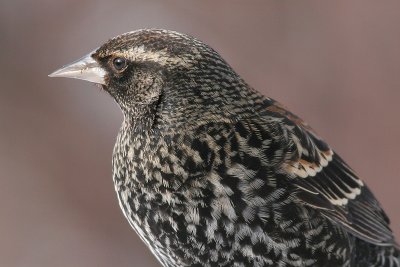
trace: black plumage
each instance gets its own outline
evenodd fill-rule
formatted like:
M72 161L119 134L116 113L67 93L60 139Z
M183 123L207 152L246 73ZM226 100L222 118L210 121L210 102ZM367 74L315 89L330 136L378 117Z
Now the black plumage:
M202 42L183 34L164 30L140 30L121 35L110 40L83 59L56 72L51 75L84 79L98 83L116 100L124 114L124 120L113 152L113 179L121 208L128 221L163 266L400 266L399 250L389 226L389 220L373 195L355 173L306 123L273 100L263 96L246 84L216 52Z

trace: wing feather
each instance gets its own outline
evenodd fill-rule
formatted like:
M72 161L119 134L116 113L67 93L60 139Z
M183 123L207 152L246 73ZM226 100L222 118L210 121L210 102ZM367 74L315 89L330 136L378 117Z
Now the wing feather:
M285 109L279 103L273 101L266 109L275 116L282 119L282 124L287 129L289 138L293 146L291 156L287 161L282 164L282 168L295 188L295 195L300 202L318 210L327 218L341 225L351 233L359 238L371 243L379 245L394 245L395 241L389 225L389 220L378 202L369 190L350 167L323 141L316 134L305 122Z

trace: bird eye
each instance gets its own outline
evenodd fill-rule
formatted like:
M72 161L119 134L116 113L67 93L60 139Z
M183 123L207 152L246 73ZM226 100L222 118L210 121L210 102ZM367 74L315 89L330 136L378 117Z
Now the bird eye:
M126 59L121 57L116 57L118 58L113 59L113 65L116 70L119 71L123 70L127 65L127 61Z

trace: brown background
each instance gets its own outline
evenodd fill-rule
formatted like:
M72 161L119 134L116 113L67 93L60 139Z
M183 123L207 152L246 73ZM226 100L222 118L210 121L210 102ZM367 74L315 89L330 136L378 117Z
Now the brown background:
M113 5L112 1L68 0L9 1L1 0L0 6L0 266L36 267L59 266L159 266L125 221L118 207L111 178L111 151L122 117L118 108L112 99L89 83L65 79L49 79L47 74L64 64L76 59L98 46L108 38L124 32L145 27L167 28L192 34L214 47L253 86L264 93L279 100L310 123L349 163L371 187L391 218L393 231L400 237L399 181L400 93L400 1L393 1L232 1L122 1Z

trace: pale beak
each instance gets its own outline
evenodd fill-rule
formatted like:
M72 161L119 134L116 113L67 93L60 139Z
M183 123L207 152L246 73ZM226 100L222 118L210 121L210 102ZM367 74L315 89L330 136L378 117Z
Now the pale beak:
M105 77L106 73L105 71L92 56L93 52L92 52L87 55L76 61L57 70L49 75L49 77L62 77L79 79L84 80L95 83L105 85Z

